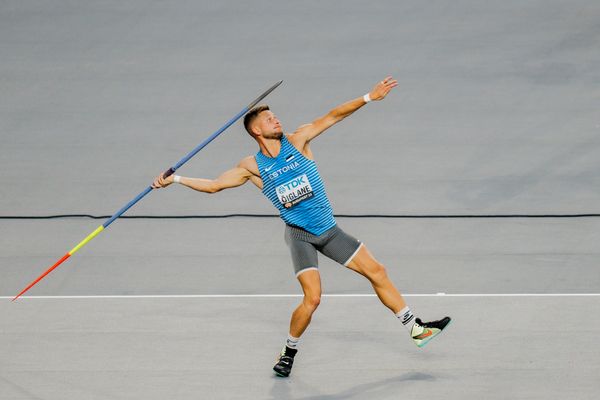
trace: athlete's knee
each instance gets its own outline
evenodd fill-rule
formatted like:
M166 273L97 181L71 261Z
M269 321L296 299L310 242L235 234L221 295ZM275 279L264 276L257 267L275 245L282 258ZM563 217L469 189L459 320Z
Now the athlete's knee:
M377 283L387 279L387 272L385 266L379 262L375 261L374 263L367 268L366 274L368 279L373 282Z
M321 295L319 294L310 294L304 296L303 304L312 312L316 310L320 303L321 299Z

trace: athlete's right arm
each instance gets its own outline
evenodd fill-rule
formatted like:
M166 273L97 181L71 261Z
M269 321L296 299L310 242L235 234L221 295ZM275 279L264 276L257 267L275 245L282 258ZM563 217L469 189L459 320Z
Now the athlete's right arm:
M192 189L206 193L215 193L225 189L241 186L249 180L259 187L258 180L262 184L260 180L260 176L257 177L255 173L250 171L254 168L248 168L248 160L244 159L235 167L225 172L215 179L192 178L186 177L181 177L179 183ZM155 180L152 186L155 189L167 187L174 181L174 174L164 179L161 173Z

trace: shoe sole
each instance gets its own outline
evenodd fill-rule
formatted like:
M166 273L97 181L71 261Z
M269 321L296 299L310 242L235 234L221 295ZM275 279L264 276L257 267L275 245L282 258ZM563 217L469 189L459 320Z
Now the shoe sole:
M289 377L290 374L288 373L287 375L283 373L282 373L275 368L273 368L273 370L278 377Z
M424 340L419 344L416 345L420 348L422 348L434 338L438 336L448 328L452 323L452 318L445 327L436 334Z
M276 371L274 371L276 376L280 377L284 377L285 378L289 377L289 374L287 375L280 373Z

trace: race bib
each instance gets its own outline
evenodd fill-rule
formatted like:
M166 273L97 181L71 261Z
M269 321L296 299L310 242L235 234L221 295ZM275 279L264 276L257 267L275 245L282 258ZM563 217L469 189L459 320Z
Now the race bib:
M280 203L284 205L285 208L290 208L307 199L314 196L310 183L306 174L304 174L276 187L276 192Z

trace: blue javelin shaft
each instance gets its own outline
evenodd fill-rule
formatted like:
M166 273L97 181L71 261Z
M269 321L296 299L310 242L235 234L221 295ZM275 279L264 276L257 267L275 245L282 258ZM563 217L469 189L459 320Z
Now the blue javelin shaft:
M205 140L190 152L172 167L163 173L163 179L171 175L213 140L245 114L260 101L278 87L283 81L279 81L258 97L232 118L224 125ZM106 221L101 225L105 228L107 227L118 218L145 196L153 190L152 186L150 185L143 191Z

